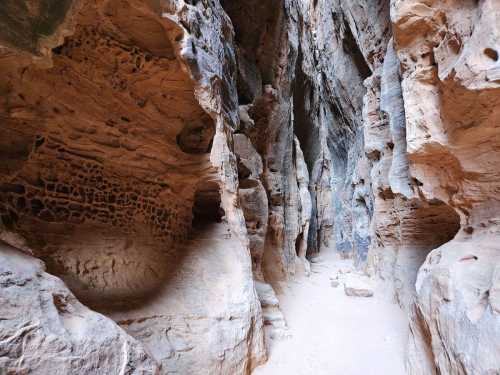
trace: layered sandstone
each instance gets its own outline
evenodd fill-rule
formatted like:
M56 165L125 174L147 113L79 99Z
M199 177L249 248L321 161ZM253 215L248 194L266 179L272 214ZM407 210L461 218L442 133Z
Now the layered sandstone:
M394 2L392 15L395 39L399 57L403 67L402 86L406 112L407 146L411 175L420 182L418 190L422 200L439 200L451 207L459 218L460 227L453 239L434 250L429 254L419 271L416 286L415 314L411 322L417 338L426 338L429 355L427 369L422 361L420 342L416 339L417 355L410 345L410 373L484 374L497 372L500 367L498 356L498 334L499 318L495 291L498 287L497 268L498 208L498 147L500 134L496 128L500 114L498 107L500 83L498 79L498 54L500 5L493 1L451 2L444 3Z
M182 4L107 1L93 2L81 1L69 2L63 10L57 1L28 2L3 4L4 46L1 51L3 135L1 200L3 240L44 261L48 272L61 278L81 302L102 313L122 328L116 328L127 341L140 340L153 367L161 373L195 373L200 367L211 373L246 373L265 358L260 307L254 287L243 213L237 201L237 167L230 134L237 126L237 102L234 78L235 55L225 46L232 39L232 27L220 6L204 10ZM129 361L129 367L140 369L145 354L132 346L130 359L121 359L124 344L109 342L112 362ZM12 360L14 371L20 371L16 361L36 349L8 346L3 356ZM86 373L119 373L121 366L107 367L98 363ZM63 356L53 370L64 374L72 357ZM33 29L43 21L51 26L35 35L28 35L25 29ZM19 323L19 332L2 330L2 337L24 334ZM38 320L38 311L32 311L25 319ZM70 319L79 313L70 309L67 314ZM54 9L64 12L53 20ZM91 327L85 333L92 339ZM89 324L84 316L81 324Z

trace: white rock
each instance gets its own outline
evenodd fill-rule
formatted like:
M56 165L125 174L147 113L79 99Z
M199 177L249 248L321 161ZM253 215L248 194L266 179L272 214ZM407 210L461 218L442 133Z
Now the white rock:
M355 275L356 276L347 278L344 282L344 291L347 296L360 297L372 297L374 294L374 290L373 285L369 279L361 276Z

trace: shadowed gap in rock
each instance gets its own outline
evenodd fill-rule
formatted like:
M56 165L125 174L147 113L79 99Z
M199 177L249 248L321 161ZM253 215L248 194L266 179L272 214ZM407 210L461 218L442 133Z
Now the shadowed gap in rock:
M192 224L193 228L198 228L211 223L220 223L225 214L223 209L221 207L221 198L218 184L214 182L209 182L200 186L196 192L194 198Z
M460 228L460 218L453 208L442 201L436 199L426 202L413 200L409 202L398 197L395 202L396 206L399 211L400 229L400 237L401 245L399 249L396 262L395 277L402 282L402 288L399 294L400 302L404 305L408 304L414 291L418 271L429 253L433 250L443 245L453 239Z

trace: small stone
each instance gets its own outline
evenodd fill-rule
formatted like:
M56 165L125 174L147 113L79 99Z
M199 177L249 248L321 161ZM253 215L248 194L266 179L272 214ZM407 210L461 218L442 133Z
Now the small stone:
M331 287L336 288L340 285L340 282L337 280L331 280L330 283Z
M358 277L354 278L350 278L344 282L344 291L347 296L358 297L372 297L374 294L373 287L369 280L365 280Z

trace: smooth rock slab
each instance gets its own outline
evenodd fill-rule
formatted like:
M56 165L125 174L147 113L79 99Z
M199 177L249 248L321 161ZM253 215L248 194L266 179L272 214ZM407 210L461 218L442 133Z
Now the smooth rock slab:
M365 280L361 278L362 276L353 275L353 277L347 278L344 282L344 291L347 296L358 297L372 297L374 294L373 286L369 280Z

